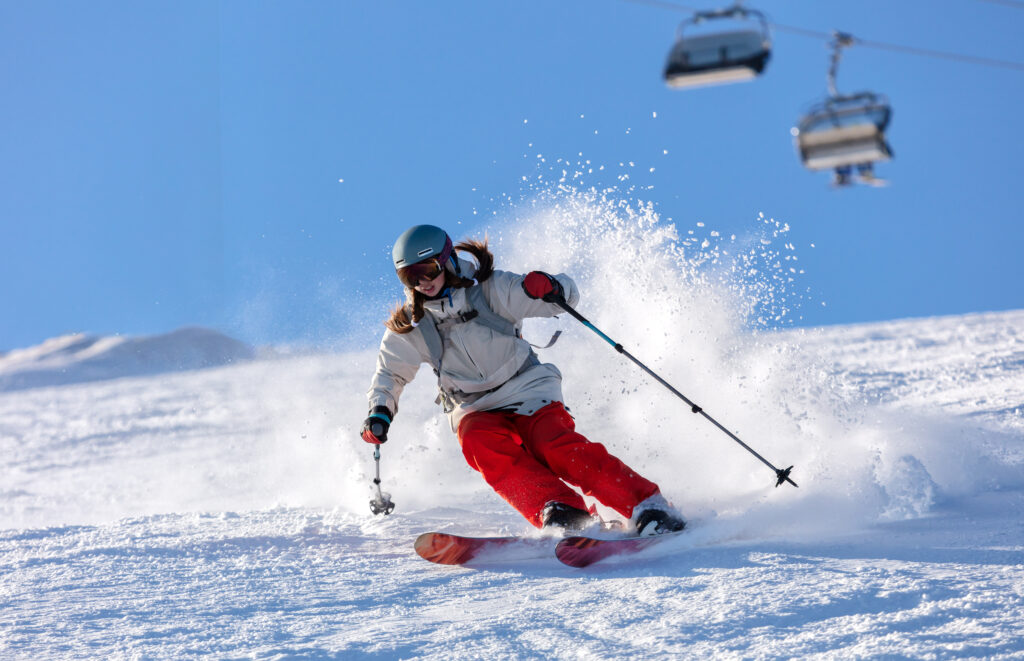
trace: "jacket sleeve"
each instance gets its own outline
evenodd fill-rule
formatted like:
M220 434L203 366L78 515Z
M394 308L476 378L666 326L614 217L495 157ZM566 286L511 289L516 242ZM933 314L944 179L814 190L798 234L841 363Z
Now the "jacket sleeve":
M558 305L529 297L523 288L524 275L496 270L490 279L492 283L489 301L496 312L514 320L520 320L533 317L553 317L565 311ZM558 274L554 276L562 286L568 305L575 306L581 296L574 282L567 274Z
M414 342L411 334L397 334L387 329L381 342L376 369L368 392L369 408L372 409L376 406L386 406L394 416L398 411L398 401L404 388L415 376L424 359Z

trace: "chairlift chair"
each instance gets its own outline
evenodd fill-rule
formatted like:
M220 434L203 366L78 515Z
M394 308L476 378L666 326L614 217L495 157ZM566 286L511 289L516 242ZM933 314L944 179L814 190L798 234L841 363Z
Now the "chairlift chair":
M867 91L853 96L830 97L812 108L793 131L803 165L811 170L835 170L886 161L892 159L892 151L886 140L885 131L891 119L891 109L884 97Z
M852 35L836 31L831 45L832 53L827 78L829 95L810 110L791 131L804 167L813 170L834 170L833 184L843 186L856 182L879 186L888 183L874 176L874 163L891 160L893 153L884 135L893 113L885 96L868 91L852 95L842 95L837 91L836 78L842 49L857 43Z
M699 12L679 26L675 43L669 54L664 73L664 79L669 87L679 89L749 80L762 73L771 55L771 38L768 24L763 14L736 5L727 9ZM718 19L732 19L754 24L740 29L719 31L693 36L683 34L687 26Z

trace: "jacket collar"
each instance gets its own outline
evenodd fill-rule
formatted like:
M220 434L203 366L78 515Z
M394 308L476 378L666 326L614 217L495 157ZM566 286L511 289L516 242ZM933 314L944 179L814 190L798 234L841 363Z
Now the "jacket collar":
M424 302L424 308L437 318L442 319L453 316L465 311L468 306L466 288L449 288L446 294L436 299ZM476 264L468 259L457 258L463 277L472 278L476 272Z

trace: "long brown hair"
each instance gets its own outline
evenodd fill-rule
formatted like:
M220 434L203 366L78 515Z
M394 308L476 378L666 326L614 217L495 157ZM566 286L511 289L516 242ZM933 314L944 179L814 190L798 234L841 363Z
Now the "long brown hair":
M492 275L494 270L494 258L487 245L487 237L483 241L468 239L454 246L456 256L459 251L468 253L474 258L477 264L476 272L472 278L461 277L451 272L447 267L444 271L446 287L457 289L471 287L476 282L482 283ZM409 333L422 319L425 313L423 306L427 298L413 288L405 287L407 302L398 305L385 322L385 326L391 331L401 334ZM411 320L408 312L410 306L412 313Z

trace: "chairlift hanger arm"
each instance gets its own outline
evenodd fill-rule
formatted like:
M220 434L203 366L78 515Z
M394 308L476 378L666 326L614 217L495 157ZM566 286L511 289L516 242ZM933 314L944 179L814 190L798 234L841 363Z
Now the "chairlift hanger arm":
M827 78L828 89L832 98L838 98L841 96L838 91L836 83L837 72L842 49L854 45L857 40L851 34L835 30L832 32L833 38L829 45L833 48Z

